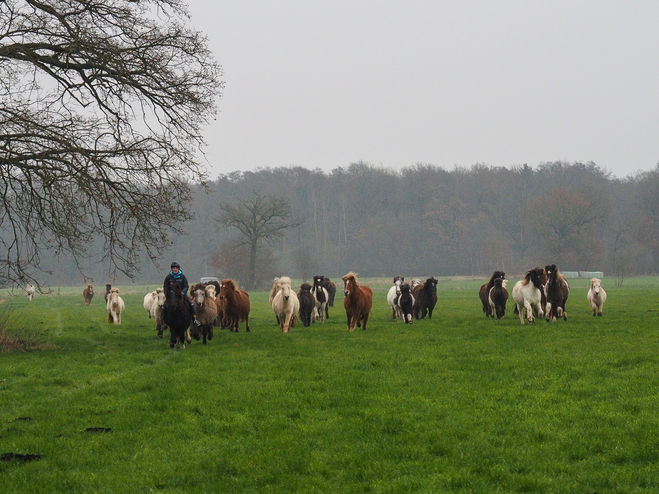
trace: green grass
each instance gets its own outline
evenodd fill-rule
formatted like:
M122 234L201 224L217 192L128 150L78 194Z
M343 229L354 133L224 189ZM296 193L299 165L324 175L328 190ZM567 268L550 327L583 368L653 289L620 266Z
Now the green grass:
M23 326L48 346L41 350L0 354L0 453L44 455L38 462L0 461L0 492L291 492L620 493L659 492L659 334L659 278L635 278L618 288L604 280L609 297L602 317L592 317L586 298L587 280L570 280L569 321L521 326L510 305L503 321L484 318L477 291L483 280L440 280L438 306L431 320L416 321L409 327L391 320L386 300L387 283L374 280L375 302L368 330L348 334L340 291L328 322L281 335L264 293L252 293L251 333L218 331L207 346L195 341L182 351L168 349L167 338L159 340L141 304L145 290L121 290L127 306L121 327L108 324L101 296L85 308L79 291L74 295L14 299L9 306Z

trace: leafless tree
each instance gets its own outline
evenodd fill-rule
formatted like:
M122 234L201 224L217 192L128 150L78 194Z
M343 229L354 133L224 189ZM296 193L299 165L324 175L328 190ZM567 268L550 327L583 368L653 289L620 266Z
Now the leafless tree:
M239 235L239 244L249 248L249 275L247 289L254 289L258 282L256 268L259 246L263 241L272 246L276 240L285 237L285 230L299 226L303 220L292 219L290 205L286 199L273 196L264 196L256 192L245 199L239 200L236 204L224 203L219 204L220 215L217 219L222 226L238 229Z
M73 253L80 271L88 243L100 236L104 241L104 255L110 259L110 276L120 272L134 276L140 251L155 259L171 234L180 232L180 224L191 216L187 208L191 182L203 182L205 175L197 157L204 143L200 128L216 114L216 99L222 90L221 69L208 50L205 37L187 26L187 6L182 0L21 0L0 1L0 244L0 277L4 283L33 279L47 248L54 254Z

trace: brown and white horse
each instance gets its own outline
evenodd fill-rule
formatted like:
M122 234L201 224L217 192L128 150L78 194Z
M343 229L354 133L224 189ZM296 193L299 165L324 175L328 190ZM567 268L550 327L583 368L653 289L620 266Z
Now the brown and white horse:
M512 293L513 298L516 304L516 311L519 315L521 324L524 324L524 314L523 309L526 309L526 317L530 324L534 323L536 314L538 318L543 319L544 312L541 304L545 281L546 276L545 271L541 266L527 271L524 279L517 282L513 288Z
M367 286L360 286L355 273L351 272L342 277L344 284L344 307L346 311L348 328L349 332L354 332L355 326L361 327L363 322L362 330L365 330L372 306L373 296L371 288Z

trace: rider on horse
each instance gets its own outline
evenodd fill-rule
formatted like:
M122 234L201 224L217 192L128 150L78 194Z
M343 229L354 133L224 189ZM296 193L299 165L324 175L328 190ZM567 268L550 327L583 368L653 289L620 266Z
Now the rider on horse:
M164 280L164 292L167 293L169 285L174 283L179 285L183 294L183 296L190 309L190 313L193 318L193 324L200 327L200 323L197 319L196 311L193 303L187 294L189 287L187 279L180 269L180 264L176 261L171 262L171 270Z

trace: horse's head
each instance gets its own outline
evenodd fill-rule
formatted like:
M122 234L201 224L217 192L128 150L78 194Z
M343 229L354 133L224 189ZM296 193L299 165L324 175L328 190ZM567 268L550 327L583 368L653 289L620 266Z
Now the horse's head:
M537 267L527 272L527 279L533 283L533 284L538 290L543 291L546 280L546 274L545 270L541 267Z
M403 278L399 276L396 276L394 279L394 285L396 289L396 294L400 296L402 283L403 282Z
M424 285L425 288L427 292L434 296L436 295L436 289L438 281L433 277L427 279Z
M601 289L601 280L596 278L592 278L591 281L591 289L595 294L599 294Z
M303 283L300 287L300 293L306 292L311 293L312 287L311 285L307 283Z
M195 285L192 292L190 293L190 297L194 304L198 307L202 307L204 303L207 293L203 286Z
M341 278L344 282L344 296L348 296L353 293L358 284L355 274L351 272Z
M401 285L400 286L400 290L402 294L409 294L410 290L410 285L406 283Z
M167 286L165 294L166 300L166 305L177 306L183 301L183 297L182 290L178 283L174 281L170 281Z
M558 271L556 264L551 264L553 265L547 265L545 266L545 270L546 276L548 280L556 280Z

